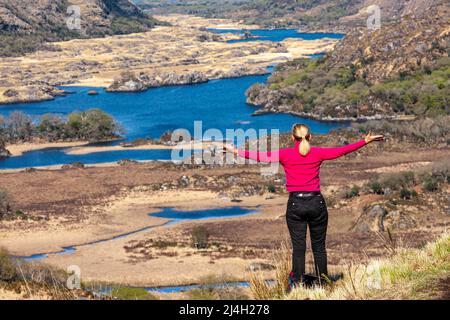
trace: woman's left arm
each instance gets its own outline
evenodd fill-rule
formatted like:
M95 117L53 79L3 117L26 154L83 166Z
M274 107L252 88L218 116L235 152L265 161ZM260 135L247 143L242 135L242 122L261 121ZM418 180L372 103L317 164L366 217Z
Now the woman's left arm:
M320 152L320 157L324 160L332 160L338 158L347 154L355 151L372 142L376 141L380 141L384 140L384 135L373 135L370 131L364 139L359 141L355 143L349 144L345 146L333 148L317 148Z

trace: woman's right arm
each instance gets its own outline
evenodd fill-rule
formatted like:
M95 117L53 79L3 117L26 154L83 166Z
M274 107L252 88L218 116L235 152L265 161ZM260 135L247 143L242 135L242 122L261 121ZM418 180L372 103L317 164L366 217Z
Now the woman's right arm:
M224 148L227 151L231 152L240 157L241 157L254 160L258 162L267 162L265 163L279 162L280 160L280 154L281 154L280 150L275 151L271 152L265 152L253 151L238 149L236 147L229 145L225 145Z
M366 138L355 143L349 144L345 146L332 148L317 148L319 155L322 160L332 160L338 158L347 154L355 151L372 142L377 141L382 141L385 137L382 135L373 135L370 131Z

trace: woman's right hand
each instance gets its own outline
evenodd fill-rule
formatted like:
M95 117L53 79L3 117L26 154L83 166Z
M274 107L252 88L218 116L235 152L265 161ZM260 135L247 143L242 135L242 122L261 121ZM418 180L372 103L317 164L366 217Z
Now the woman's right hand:
M365 140L365 141L367 144L375 141L383 141L384 139L384 135L374 135L371 131L366 135Z

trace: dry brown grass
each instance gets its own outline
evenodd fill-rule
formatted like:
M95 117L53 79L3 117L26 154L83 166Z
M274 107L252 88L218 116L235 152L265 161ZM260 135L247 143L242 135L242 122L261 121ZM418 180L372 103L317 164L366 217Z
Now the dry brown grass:
M287 293L284 286L287 280L287 276L290 270L288 261L290 257L289 250L283 245L278 256L279 260L274 260L277 266L275 285L269 285L260 277L256 274L252 275L251 286L252 295L256 299L277 299L298 300L313 299L346 300L385 299L429 299L438 298L443 296L438 286L430 287L430 283L434 283L448 280L450 273L450 233L446 232L434 242L430 242L423 249L396 248L394 253L391 257L381 260L372 260L367 264L352 264L341 267L345 277L337 282L311 288L299 286Z

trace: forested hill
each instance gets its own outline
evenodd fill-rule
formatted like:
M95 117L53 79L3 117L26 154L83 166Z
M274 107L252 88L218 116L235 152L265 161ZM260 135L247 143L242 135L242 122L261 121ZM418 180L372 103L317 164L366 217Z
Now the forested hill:
M421 13L416 13L405 16L397 22L382 24L381 29L374 31L366 29L356 29L348 34L343 41L338 44L334 51L322 59L314 60L301 59L279 65L269 79L268 84L257 84L248 91L248 102L262 107L258 112L292 112L305 116L323 119L346 119L388 117L401 115L434 116L450 113L449 104L450 90L449 83L450 73L449 46L450 18L449 9L446 4L430 6Z
M347 31L353 28L365 25L368 15L367 8L372 5L380 6L382 18L385 22L396 20L411 13L423 11L424 8L441 0L309 0L135 0L134 2L142 8L153 14L182 13L210 17L230 18L269 27L294 27L308 30Z
M20 55L37 49L47 41L55 41L76 38L85 38L116 34L123 34L148 30L158 23L155 19L145 13L133 3L127 0L35 0L31 1L25 0L0 0L0 40L2 44L0 48L0 56L9 56ZM67 25L67 19L77 13L67 9L73 5L80 6L80 29L70 29Z

